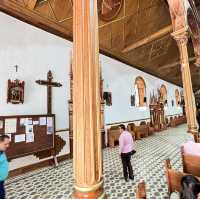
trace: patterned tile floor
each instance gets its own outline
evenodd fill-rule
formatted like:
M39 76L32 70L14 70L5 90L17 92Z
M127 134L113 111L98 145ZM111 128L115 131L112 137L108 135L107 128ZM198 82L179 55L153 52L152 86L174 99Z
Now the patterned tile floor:
M189 134L186 133L186 126L184 125L177 128L172 128L136 142L137 152L132 159L132 163L134 168L135 180L127 183L122 178L122 169L118 151L118 147L114 148L108 148L104 150L104 169L105 189L109 199L126 199L135 198L135 187L141 180L145 180L147 184L148 199L163 199L167 198L167 191L166 180L164 174L163 163L165 159L170 158L175 169L182 170L180 158L180 145L191 138ZM57 168L50 167L15 178L11 179L6 183L7 195L7 199L70 199L73 186L72 161L70 160L60 164Z

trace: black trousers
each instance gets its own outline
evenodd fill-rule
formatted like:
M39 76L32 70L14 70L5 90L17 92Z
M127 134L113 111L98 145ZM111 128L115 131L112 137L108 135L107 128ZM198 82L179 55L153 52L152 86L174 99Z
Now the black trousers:
M0 181L0 199L5 199L5 193L4 182L2 181Z
M133 171L131 163L131 153L123 153L122 152L121 157L123 168L123 172L125 180L126 179L128 179L128 177L131 178L133 178Z

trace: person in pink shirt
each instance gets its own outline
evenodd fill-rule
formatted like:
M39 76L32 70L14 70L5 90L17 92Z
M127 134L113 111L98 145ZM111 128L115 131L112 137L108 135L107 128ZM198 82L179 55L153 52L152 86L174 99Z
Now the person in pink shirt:
M189 141L184 144L183 145L185 155L186 154L192 155L195 156L200 156L200 143L196 143L192 141Z
M119 126L120 132L121 134L119 138L119 144L120 152L123 168L123 172L125 181L128 181L128 176L129 178L129 179L134 180L133 169L132 170L131 160L131 156L135 153L135 149L133 138L131 133L127 131L126 130L125 126L123 124Z

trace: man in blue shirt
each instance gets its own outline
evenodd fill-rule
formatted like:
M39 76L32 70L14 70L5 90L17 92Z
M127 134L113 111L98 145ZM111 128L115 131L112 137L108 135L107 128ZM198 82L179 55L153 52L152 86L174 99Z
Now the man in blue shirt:
M8 176L8 163L7 158L5 152L9 146L10 142L10 140L9 136L2 134L4 135L0 135L0 199L5 199L5 193L4 182Z

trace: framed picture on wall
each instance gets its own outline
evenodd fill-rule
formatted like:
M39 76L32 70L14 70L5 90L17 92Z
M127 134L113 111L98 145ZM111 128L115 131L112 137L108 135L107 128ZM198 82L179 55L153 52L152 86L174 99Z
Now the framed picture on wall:
M104 101L105 99L105 104L108 106L112 106L112 93L110 92L104 92L103 97Z

